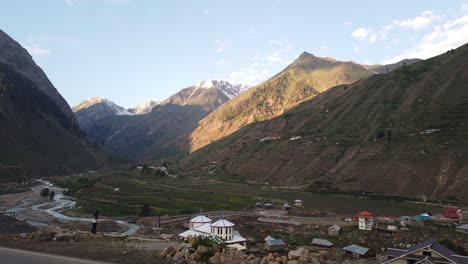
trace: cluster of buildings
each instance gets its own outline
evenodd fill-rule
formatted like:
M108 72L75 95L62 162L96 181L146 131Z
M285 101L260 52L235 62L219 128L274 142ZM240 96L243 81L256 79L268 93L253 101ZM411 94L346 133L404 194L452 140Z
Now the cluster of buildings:
M385 252L386 259L383 264L468 264L468 256L462 256L455 253L432 240L429 240L405 249L388 248ZM221 239L228 248L239 250L245 250L247 246L247 241L235 228L235 224L223 218L214 222L209 218L201 214L189 220L189 229L179 234L179 237L190 242L198 237L212 237ZM370 211L362 211L354 215L354 220L357 221L359 230L367 231L376 230L379 234L382 230L386 234L394 235L398 231L396 225L390 225L386 228L379 227L377 223L383 219L375 216ZM358 245L353 244L345 247L341 248L342 252L355 258L363 258L375 256L375 252L368 248ZM264 246L266 250L271 251L283 250L287 247L287 243L281 239L277 239L267 234L263 237L265 242ZM445 208L438 219L446 220L455 222L462 220L462 213L454 208ZM428 221L433 219L429 213L425 213L415 217L401 217L401 226L410 221ZM332 242L321 238L313 238L311 245L322 248L331 248L334 246ZM339 237L343 227L335 224L328 228L328 236L333 237ZM456 226L456 232L468 234L468 224ZM298 199L293 203L297 206L302 206L302 201ZM259 204L258 202L257 206L268 207L270 204ZM287 210L290 206L286 203L283 207ZM383 220L395 220L386 218Z

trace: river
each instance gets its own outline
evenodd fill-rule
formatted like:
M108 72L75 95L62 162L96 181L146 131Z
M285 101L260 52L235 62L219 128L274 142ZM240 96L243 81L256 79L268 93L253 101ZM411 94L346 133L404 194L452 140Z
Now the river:
M57 220L63 222L87 222L91 223L95 218L77 217L68 216L64 214L65 211L76 207L76 201L72 198L63 194L64 189L53 185L53 184L48 181L42 180L36 180L41 183L31 189L39 196L42 189L47 187L50 191L54 191L56 195L54 196L53 200L37 204L37 196L24 199L18 206L10 208L6 211L14 212L20 216L16 217L21 220L25 220L31 224L38 227L43 227L49 224L43 221L37 221L21 214L23 212L27 210L31 210L45 213ZM140 226L136 224L131 223L121 220L112 220L121 225L126 226L127 230L123 232L113 232L112 235L121 236L130 236L139 230ZM109 220L111 219L99 219L99 221Z

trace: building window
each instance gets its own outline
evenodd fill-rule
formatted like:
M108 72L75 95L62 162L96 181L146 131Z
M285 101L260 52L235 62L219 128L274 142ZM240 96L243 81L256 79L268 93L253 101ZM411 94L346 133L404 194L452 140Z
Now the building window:
M425 256L432 256L431 251L425 250L421 253Z

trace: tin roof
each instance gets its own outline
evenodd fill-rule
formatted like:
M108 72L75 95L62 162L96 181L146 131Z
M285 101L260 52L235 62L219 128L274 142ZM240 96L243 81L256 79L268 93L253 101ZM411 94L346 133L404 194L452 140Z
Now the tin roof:
M267 240L266 243L270 246L284 246L287 244L281 239L276 239L274 240Z
M214 223L210 225L213 227L233 227L234 225L233 223L225 219L221 219L217 221Z
M332 244L330 241L323 239L313 238L312 243L314 245L324 246L329 247L333 246L333 242Z
M194 218L190 220L190 222L197 223L208 223L213 221L209 218L203 215L199 215Z
M350 245L343 248L343 250L347 251L361 255L364 255L369 252L370 249L368 248L356 245L352 244L354 245Z
M336 225L333 225L327 229L331 230L334 229L332 230L340 231L341 229L341 227L335 224Z
M468 231L468 224L465 224L463 225L458 226L455 228L460 229L467 229Z

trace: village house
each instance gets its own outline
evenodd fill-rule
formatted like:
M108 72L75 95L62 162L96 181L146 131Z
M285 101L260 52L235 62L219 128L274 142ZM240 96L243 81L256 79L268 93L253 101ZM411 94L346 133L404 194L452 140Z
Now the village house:
M331 236L338 237L341 231L341 227L337 225L332 225L332 226L328 228L328 235Z
M368 248L356 245L353 244L343 248L344 253L351 256L355 258L363 258L370 257L374 255L372 251Z
M313 238L312 243L312 245L319 247L326 248L331 248L333 245L333 243L327 240L323 239Z
M468 256L462 256L448 249L432 240L429 240L414 246L406 249L402 249L388 248L385 253L386 253L387 259L383 264L405 264L409 263L428 264L468 264Z
M303 205L303 201L299 199L296 199L295 202L295 206L302 207Z
M431 220L431 216L427 213L423 213L419 215L414 219L417 221L423 222L424 221L429 221Z
M359 227L359 230L364 230L368 231L372 230L372 228L374 224L374 219L373 214L367 211L363 211L361 212L356 214L355 218L357 218Z
M276 239L270 236L269 236L265 238L265 249L267 249L269 251L278 251L283 249L286 247L286 243L281 239Z
M223 218L213 223L211 219L203 215L199 215L189 221L189 230L186 231L179 234L179 238L180 237L186 240L194 239L199 236L208 237L217 237L223 240L225 244L229 247L234 248L241 250L246 249L246 239L242 237L238 231L234 230L235 225L231 222Z
M452 207L447 207L449 208L445 208L442 213L443 218L445 218L445 220L450 220L460 222L462 221L462 215L460 211Z
M456 232L468 234L468 224L464 224L464 225L457 226L456 228Z

